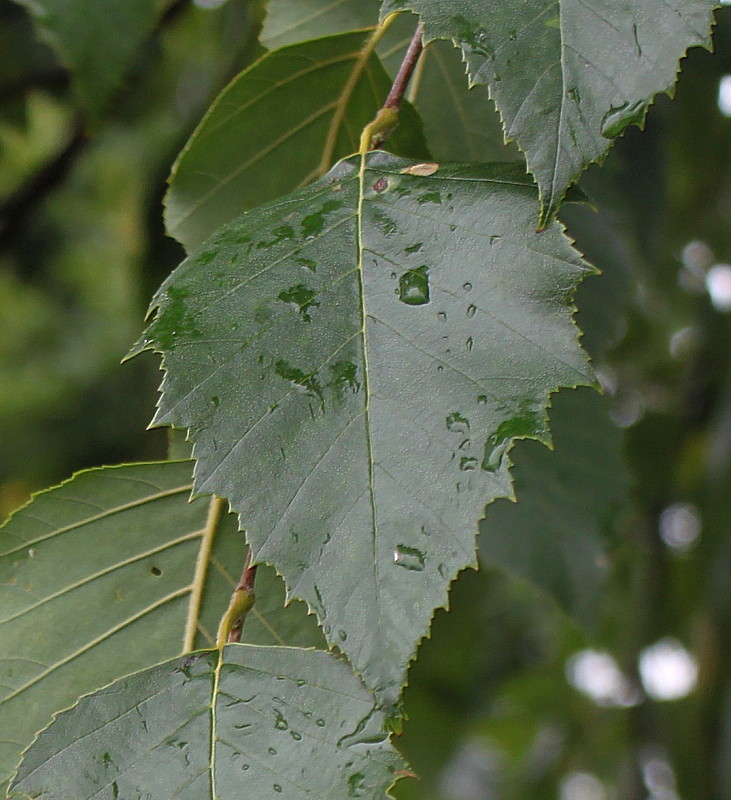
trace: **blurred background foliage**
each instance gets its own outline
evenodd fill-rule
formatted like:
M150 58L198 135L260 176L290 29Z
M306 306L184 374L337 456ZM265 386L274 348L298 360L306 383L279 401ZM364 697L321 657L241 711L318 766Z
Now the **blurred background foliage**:
M481 573L465 572L453 588L451 612L438 612L431 638L422 645L405 698L409 719L400 742L420 780L400 782L396 795L405 800L667 800L731 798L731 469L731 234L731 8L718 10L714 54L694 50L684 62L676 99L658 98L644 131L628 130L603 166L590 169L581 184L597 208L567 207L561 216L578 246L604 272L579 291L579 320L606 394L566 391L555 398L553 418L557 448L552 454L527 441L515 448L517 507L500 500L480 526ZM166 457L165 433L144 431L153 411L160 372L153 356L118 365L140 332L148 297L185 254L163 231L162 204L170 164L222 86L263 51L258 39L265 4L235 0L178 0L161 6L153 29L141 42L116 94L92 112L22 6L0 0L0 519L36 491L88 466ZM512 159L488 121L484 153ZM450 131L431 124L432 152L449 152Z

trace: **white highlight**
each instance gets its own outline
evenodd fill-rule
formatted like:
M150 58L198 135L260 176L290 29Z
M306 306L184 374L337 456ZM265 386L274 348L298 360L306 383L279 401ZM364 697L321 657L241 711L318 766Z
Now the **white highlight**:
M678 700L687 696L696 688L698 676L698 666L696 660L677 640L668 637L645 649L640 655L639 666L642 683L648 695L657 700L664 701Z
M602 782L592 774L584 772L573 772L565 776L560 783L560 800L606 800L607 793Z
M717 100L719 109L723 115L728 117L731 116L731 75L724 75L719 82L718 100Z
M606 707L630 707L636 705L641 699L640 694L623 674L613 657L607 653L587 649L574 654L566 663L566 675L568 680L575 688L588 696L598 705Z
M706 276L706 286L713 304L718 311L726 312L731 311L731 265L725 264L715 264L708 272Z
M697 541L702 531L702 523L696 507L687 503L678 503L667 507L661 512L659 520L659 529L661 537L667 546L679 552L684 553L691 549Z

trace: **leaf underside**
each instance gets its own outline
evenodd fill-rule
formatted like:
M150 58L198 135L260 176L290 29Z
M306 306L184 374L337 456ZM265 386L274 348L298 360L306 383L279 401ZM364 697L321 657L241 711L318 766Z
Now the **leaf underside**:
M699 45L710 46L710 30L715 0L621 0L477 0L383 0L382 18L393 11L410 10L420 14L425 27L425 40L450 39L461 48L472 83L487 85L502 117L507 137L517 141L540 188L542 225L555 215L568 187L589 164L604 157L615 137L631 124L642 124L649 104L657 93L673 90L679 61L689 47Z
M372 30L327 37L281 49L266 55L242 73L220 94L177 159L166 198L166 229L191 252L220 227L250 208L265 204L321 177L335 161L357 150L362 129L373 119L388 93L391 83L379 59L369 46ZM428 158L420 121L408 102L402 109L401 122L389 142L396 153L419 158Z
M422 54L418 70L409 85L408 97L422 117L427 144L435 160L464 161L502 161L523 160L516 146L505 147L501 122L484 86L469 88L460 54L450 43L435 41ZM375 26L378 16L380 0L270 0L260 40L267 48L275 48L326 35ZM391 76L395 76L415 29L417 18L411 14L401 14L378 44L377 50ZM398 154L419 157L414 153L402 152Z
M194 447L196 492L225 496L238 513L257 560L274 564L294 597L303 598L318 615L329 641L344 651L385 705L396 704L410 658L456 573L474 562L474 537L485 503L511 494L508 452L515 438L549 439L545 410L549 393L559 386L592 383L592 374L577 342L570 297L588 269L555 224L540 236L534 232L535 189L519 166L444 165L433 176L420 177L414 163L381 152L369 156L360 179L358 158L341 162L323 180L271 206L252 211L225 228L175 271L152 301L157 314L137 348L161 351L166 372L155 424L189 428Z
M310 800L314 797L341 800L354 797L383 799L401 762L383 732L385 719L374 707L374 699L344 661L322 651L231 644L222 651L207 651L170 661L124 679L80 700L76 707L59 715L29 748L12 786L14 790L50 800L113 800L140 796L152 800L237 800L243 796L264 800Z
M246 546L231 514L219 520L198 613L194 612L194 570L210 515L207 500L190 501L192 464L188 461L97 469L81 473L61 486L41 494L0 528L0 639L4 655L0 661L0 793L4 788L24 749L54 713L74 702L79 696L121 676L182 653L187 622L192 621L195 647L210 645L243 563ZM299 602L285 609L283 587L271 568L258 572L257 603L244 628L243 640L258 644L318 645L321 641L316 624Z

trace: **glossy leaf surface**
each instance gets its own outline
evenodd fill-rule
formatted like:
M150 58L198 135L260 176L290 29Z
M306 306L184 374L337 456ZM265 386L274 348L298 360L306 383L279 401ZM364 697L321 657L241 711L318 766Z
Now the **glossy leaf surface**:
M344 661L324 652L291 648L229 645L222 651L208 651L167 662L126 678L81 700L76 707L58 716L28 750L12 787L17 791L53 800L144 797L150 800L233 800L243 796L264 800L326 798L333 800L361 797L381 800L394 780L400 761L384 733L384 715L375 709L374 699Z
M435 41L428 46L422 55L418 69L410 84L407 95L422 117L428 145L433 157L438 160L461 161L493 161L520 160L521 156L516 147L506 147L503 142L502 126L485 86L469 87L460 55L450 43ZM263 45L272 48L333 33L374 26L378 17L380 0L344 0L334 3L329 0L271 0L267 7L267 13L261 38ZM400 14L378 44L377 50L392 77L396 74L418 19L412 14Z
M272 563L285 578L292 596L303 598L316 611L331 642L341 647L384 703L395 704L409 660L456 573L474 561L474 534L485 503L511 494L508 452L515 438L549 439L545 409L548 394L558 386L590 383L592 377L571 322L573 289L589 270L556 225L539 236L534 230L535 190L519 166L421 165L378 152L361 165L358 158L339 163L322 181L271 206L253 211L221 230L167 280L152 302L157 314L137 348L162 351L166 375L155 424L190 428L196 464L196 490L226 496L239 514L256 559Z
M95 0L91 3L84 0L15 0L32 14L43 36L56 50L65 66L70 70L79 97L88 112L94 116L103 111L114 91L120 87L142 44L152 29L159 7L155 0Z
M196 646L210 645L243 563L246 547L232 517L218 518L207 498L190 503L192 464L188 462L123 466L88 471L37 497L0 528L0 638L2 642L0 712L0 788L4 786L34 734L50 720L52 714L105 683ZM284 610L283 584L270 569L259 573L256 589L258 601L244 628L244 639L256 643L318 644L319 631L300 603ZM203 560L205 583L196 580L195 562L213 536L208 568Z
M250 208L269 202L323 176L336 160L357 151L361 130L373 119L388 93L391 83L374 51L373 30L328 37L271 52L237 77L217 99L179 157L174 169L166 201L166 219L168 231L192 251L217 229ZM407 103L389 145L396 153L421 158L428 157L420 123L412 108Z
M503 119L506 135L519 144L540 187L543 223L555 214L566 190L588 164L604 157L613 139L630 124L641 124L655 93L672 90L681 57L690 46L710 44L711 14L715 0L622 0L537 0L533 3L520 0L384 0L382 15L405 8L419 13L424 21L426 40L451 39L461 48L472 83L487 85Z

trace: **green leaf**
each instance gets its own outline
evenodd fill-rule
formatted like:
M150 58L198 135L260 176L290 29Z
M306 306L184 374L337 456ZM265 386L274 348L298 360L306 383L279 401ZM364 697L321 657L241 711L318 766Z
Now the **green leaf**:
M238 76L219 96L182 152L174 168L166 203L167 230L192 251L216 230L245 211L286 194L324 175L336 160L358 150L361 130L373 119L388 94L391 83L373 50L377 41L372 31L360 31L288 47L268 54ZM418 118L408 103L403 109L400 124L388 142L395 152L419 158L429 158Z
M451 39L461 48L472 83L487 85L502 117L507 137L518 142L541 189L541 225L554 216L568 187L589 164L605 156L613 139L630 124L642 124L648 107L656 93L672 91L680 59L691 45L710 45L710 28L715 0L628 0L619 4L614 0L548 0L491 2L467 0L383 0L382 18L396 10L408 9L421 14L425 29L425 40Z
M260 37L262 44L271 49L294 43L342 32L365 28L375 28L378 23L380 0L268 0L266 14Z
M191 461L97 469L81 473L61 486L41 494L0 528L0 638L4 655L0 660L0 791L4 787L23 750L54 713L75 701L79 696L125 674L194 648L211 643L243 564L246 546L232 516L221 516L221 501L200 500L190 503ZM258 574L256 589L258 600L244 627L244 639L258 644L317 644L322 640L313 619L307 617L301 603L284 610L283 584L269 568Z
M119 88L140 47L150 32L156 20L158 4L152 0L95 0L91 3L84 0L14 0L29 11L36 22L44 39L56 50L65 66L70 70L77 93L87 112L93 117L98 116L104 109L115 90Z
M485 86L469 88L459 53L450 44L436 41L423 52L419 67L409 86L408 97L422 117L428 145L434 159L448 161L502 161L523 159L516 147L505 147L502 126ZM262 43L270 48L358 28L373 27L378 17L379 0L306 0L271 0L267 7L267 14L261 36ZM377 50L390 74L396 74L416 25L416 18L409 14L401 14L378 44Z
M346 800L353 797L383 799L401 762L384 732L385 716L375 708L374 698L344 662L327 653L293 648L229 645L222 651L207 651L169 662L126 678L81 700L76 707L59 715L26 752L12 789L48 800L80 800L93 797L198 800L232 800L239 797Z
M548 394L559 386L591 383L593 376L577 343L570 297L588 269L556 224L540 236L533 231L536 192L521 168L508 165L419 165L381 152L360 160L341 161L322 181L270 206L252 211L223 229L177 269L152 300L157 316L136 348L163 352L166 374L155 424L189 427L196 460L196 490L225 496L239 514L257 560L274 564L295 597L304 598L317 613L330 642L340 646L385 704L396 703L409 660L456 573L474 561L474 534L485 503L511 493L508 452L515 438L549 439L545 409Z
M531 441L522 443L516 448L514 474L517 505L500 500L489 508L480 526L479 551L481 564L501 568L529 580L553 596L562 607L588 627L597 620L597 606L610 564L607 552L614 540L613 529L617 512L627 500L627 469L621 453L622 432L608 419L608 401L590 389L558 393L552 400L551 425L555 448L553 453Z

